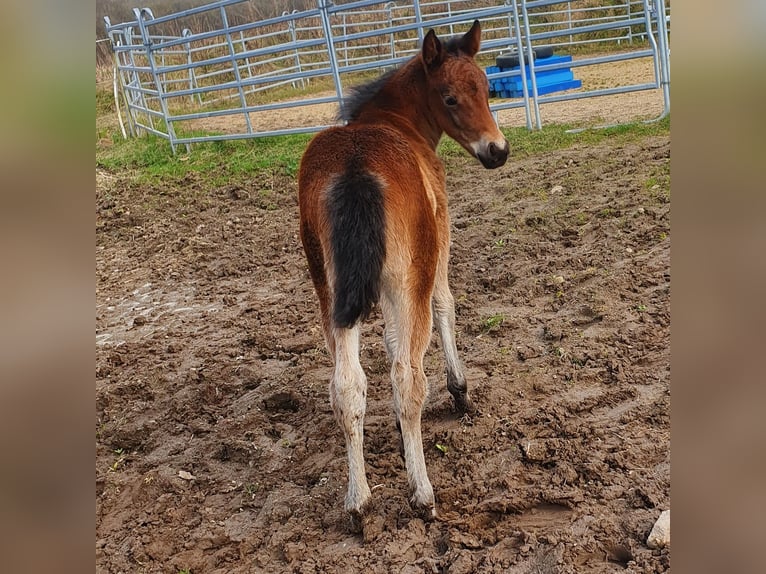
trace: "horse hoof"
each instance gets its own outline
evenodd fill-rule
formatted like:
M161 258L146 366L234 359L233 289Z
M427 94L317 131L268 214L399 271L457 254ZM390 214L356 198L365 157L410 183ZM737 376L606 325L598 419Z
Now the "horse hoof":
M418 517L427 522L431 521L436 519L437 515L435 504L432 497L428 500L424 502L419 501L414 495L410 500L410 506Z
M477 408L472 400L467 393L460 393L453 395L455 406L458 413L463 414L474 414L477 412Z
M425 522L429 522L433 521L437 518L437 514L436 509L434 505L423 505L414 507L414 509L418 517L420 518Z
M358 534L362 533L363 529L363 522L364 518L362 514L357 511L351 511L347 513L348 523L348 531L352 534Z
M372 511L372 500L368 499L360 508L346 508L348 520L349 533L358 534L362 533L370 516L374 514Z

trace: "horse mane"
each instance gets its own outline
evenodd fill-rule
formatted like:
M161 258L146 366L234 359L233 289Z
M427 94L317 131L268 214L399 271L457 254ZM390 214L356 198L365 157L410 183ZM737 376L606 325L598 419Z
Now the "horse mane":
M361 109L377 95L388 81L399 68L394 68L367 83L356 86L350 88L348 94L343 100L338 113L338 119L350 122L358 119ZM460 54L460 46L461 36L456 36L447 40L442 44L447 54L456 55Z
M459 54L460 50L460 44L463 36L454 36L446 40L443 44L443 46L447 53L454 55Z
M367 83L356 86L349 89L348 96L343 100L338 113L339 119L349 122L356 120L365 104L369 102L379 93L381 89L388 81L398 68L396 68L389 71Z

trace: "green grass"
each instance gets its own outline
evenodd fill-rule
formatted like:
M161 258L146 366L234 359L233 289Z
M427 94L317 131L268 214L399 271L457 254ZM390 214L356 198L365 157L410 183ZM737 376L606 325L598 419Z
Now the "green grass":
M496 314L485 318L482 320L481 325L483 331L487 332L498 327L504 323L505 319L504 314Z
M176 155L172 154L169 143L163 139L152 135L124 140L115 126L97 126L96 165L113 172L131 172L138 181L179 181L192 171L200 174L214 186L247 178L259 173L278 173L290 177L296 177L301 156L313 134L305 134L193 144L189 153L180 145ZM577 133L568 132L573 126L564 124L546 126L541 130L529 131L524 128L507 128L503 130L511 145L511 160L577 145L592 145L605 141L623 143L647 136L669 134L671 120L667 118L659 122L646 124L640 122L602 129L591 129ZM460 145L445 136L439 147L439 153L448 164L452 158L469 157ZM658 174L659 183L666 183L667 174ZM651 187L656 182L647 182L647 188ZM665 192L662 185L659 193ZM207 135L197 131L196 135Z
M179 180L191 171L207 175L213 184L220 184L256 173L277 171L291 177L296 175L301 154L312 136L304 134L262 138L247 140L218 141L191 145L191 153L186 153L184 146L180 146L176 155L172 154L169 143L155 135L124 140L120 137L112 139L113 145L96 151L96 165L111 171L134 171L138 180L152 181Z
M607 140L614 143L623 143L649 136L670 134L670 116L653 123L634 122L611 127L587 129L579 132L571 132L582 127L570 124L557 124L544 126L542 130L536 130L530 131L523 127L511 128L502 128L503 133L509 141L511 150L511 157L526 157L545 152L570 147L574 145L593 145ZM465 154L459 144L445 137L441 142L439 150L442 155L447 157Z
M645 187L649 195L657 202L662 204L670 202L670 167L669 162L658 167L653 174L649 177L645 183Z

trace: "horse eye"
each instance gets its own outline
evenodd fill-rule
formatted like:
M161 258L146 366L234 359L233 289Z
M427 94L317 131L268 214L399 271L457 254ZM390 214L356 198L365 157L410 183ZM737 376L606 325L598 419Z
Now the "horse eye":
M449 95L444 98L444 103L448 106L453 107L457 105L457 99L453 96Z

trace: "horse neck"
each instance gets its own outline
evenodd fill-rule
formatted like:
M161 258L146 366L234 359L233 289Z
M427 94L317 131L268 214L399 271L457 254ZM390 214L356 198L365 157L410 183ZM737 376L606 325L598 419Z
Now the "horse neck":
M378 93L367 105L359 117L359 122L372 123L385 123L403 131L415 132L423 138L434 151L436 149L443 132L429 111L428 100L427 80L422 62L416 56L391 76Z

